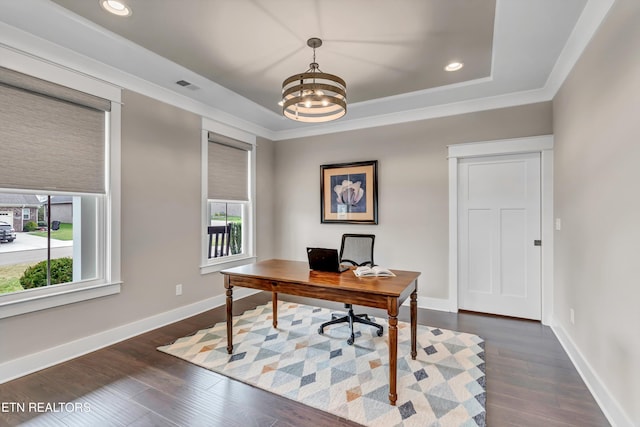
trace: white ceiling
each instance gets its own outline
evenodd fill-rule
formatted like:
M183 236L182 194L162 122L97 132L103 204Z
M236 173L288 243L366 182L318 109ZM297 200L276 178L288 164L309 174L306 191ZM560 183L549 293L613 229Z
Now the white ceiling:
M129 40L179 64L277 113L281 110L278 104L283 79L307 69L314 52L305 44L308 37L317 36L323 39L323 46L316 51L321 70L339 75L348 82L349 102L360 102L488 76L490 71L495 1L434 0L373 1L369 0L331 1L272 1L215 0L186 2L177 0L128 0L134 12L131 17L122 18L106 13L96 1L76 0L52 0L68 9ZM458 73L447 73L443 68L449 61L463 58L468 66Z
M185 97L210 108L218 120L275 139L330 132L544 100L551 98L614 0L188 0L127 0L134 14L126 19L103 12L97 0L23 0L3 3L0 22L107 65L179 97ZM348 90L348 113L342 120L318 125L301 124L282 117L277 106L283 79L307 69L313 52L306 45L307 38L316 36L325 42L315 53L321 69L346 79ZM465 63L463 70L449 74L442 68L454 59ZM188 89L175 84L180 79L194 84Z

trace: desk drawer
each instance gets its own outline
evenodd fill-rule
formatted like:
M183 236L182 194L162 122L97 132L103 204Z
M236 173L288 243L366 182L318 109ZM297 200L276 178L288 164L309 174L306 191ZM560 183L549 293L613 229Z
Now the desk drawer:
M266 279L255 278L235 276L230 276L230 284L233 286L250 288L279 293L301 296L313 296L318 294L319 290L315 287L311 287L295 283L282 282Z
M244 287L285 294L309 297L321 298L327 290L319 287L290 282L281 282L273 280L240 276L230 276L230 282L231 286Z
M230 276L230 282L231 286L235 286L242 287L258 289L266 291L272 291L277 288L277 282L265 279L254 278L237 276Z
M303 284L292 282L280 282L273 280L233 275L229 276L231 286L251 288L275 293L314 298L337 302L348 303L378 308L386 309L389 303L387 296L368 293L355 292L352 290L344 289L334 286L322 286Z

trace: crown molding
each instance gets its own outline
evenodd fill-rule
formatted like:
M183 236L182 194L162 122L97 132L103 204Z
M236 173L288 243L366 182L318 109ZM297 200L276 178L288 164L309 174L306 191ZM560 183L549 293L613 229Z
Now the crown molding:
M15 51L103 81L124 89L131 90L189 111L211 120L275 141L404 123L491 109L515 106L552 100L616 0L588 0L571 34L543 86L539 88L523 89L516 85L502 86L496 81L493 67L491 76L472 81L348 105L351 113L339 121L317 125L291 126L288 120L204 78L121 37L111 33L51 2L41 0L13 3L13 19L17 21L31 3L49 12L42 11L22 29L0 21L0 37L3 45ZM107 64L103 57L89 58L89 54L63 47L62 40L49 40L46 35L65 25L86 29L96 36L97 50L107 41L117 44L119 53L130 56L136 53L155 74L154 82L133 75L134 68L127 71ZM183 88L170 89L158 79L171 81L171 76L182 75L203 90L191 92ZM61 20L46 32L38 30L38 19L43 20L46 15ZM492 62L495 68L497 50L503 46L495 41ZM497 9L510 3L498 0ZM223 105L231 106L228 111L220 109Z
M74 71L81 75L92 77L120 88L133 91L183 109L207 118L268 139L274 139L275 135L273 131L255 123L240 118L182 94L170 90L159 85L105 64L74 51L51 42L0 21L0 48L27 57L67 70ZM12 69L12 62L3 58L2 65Z
M346 120L332 124L328 124L295 129L285 130L275 132L275 140L283 140L328 134L379 126L383 126L455 115L478 111L510 107L553 100L565 80L607 15L616 0L589 0L585 6L569 38L543 87L539 89L509 93L503 95L484 97L447 104L372 116L366 118ZM468 87L474 85L486 84L491 81L493 77L489 77L470 82L399 95L392 98L400 100L410 98L418 95L427 96L441 90ZM353 104L353 107L368 104L370 105L383 100L373 100L366 103Z
M274 136L276 141L349 131L369 128L451 116L473 112L503 108L549 101L548 91L541 89L526 91L462 101L443 105L439 105L416 109L402 111L346 121L328 125L322 125L289 130L277 131Z
M605 0L595 1L591 0L586 5L548 78L545 85L545 89L551 94L551 98L555 97L570 72L576 64L589 43L608 14L616 0Z

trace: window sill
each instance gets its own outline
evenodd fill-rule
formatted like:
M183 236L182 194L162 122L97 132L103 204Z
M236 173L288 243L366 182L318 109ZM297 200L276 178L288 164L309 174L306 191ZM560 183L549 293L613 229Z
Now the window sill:
M84 283L77 283L66 285L56 285L55 287L41 288L21 292L14 294L7 294L0 298L0 319L1 319L60 306L101 297L120 293L121 289L121 282L91 285Z
M200 267L200 271L201 275L209 274L220 271L225 269L243 265L250 264L256 262L257 257L253 256L246 256L248 257L237 258L226 260L221 262L219 261L214 264L210 264L204 265Z

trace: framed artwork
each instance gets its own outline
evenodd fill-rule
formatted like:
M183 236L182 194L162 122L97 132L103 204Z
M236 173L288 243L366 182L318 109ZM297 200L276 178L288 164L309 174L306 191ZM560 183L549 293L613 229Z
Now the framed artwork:
M320 166L321 178L320 192L321 196L321 223L345 223L378 224L377 199L377 160L349 163L325 165Z

